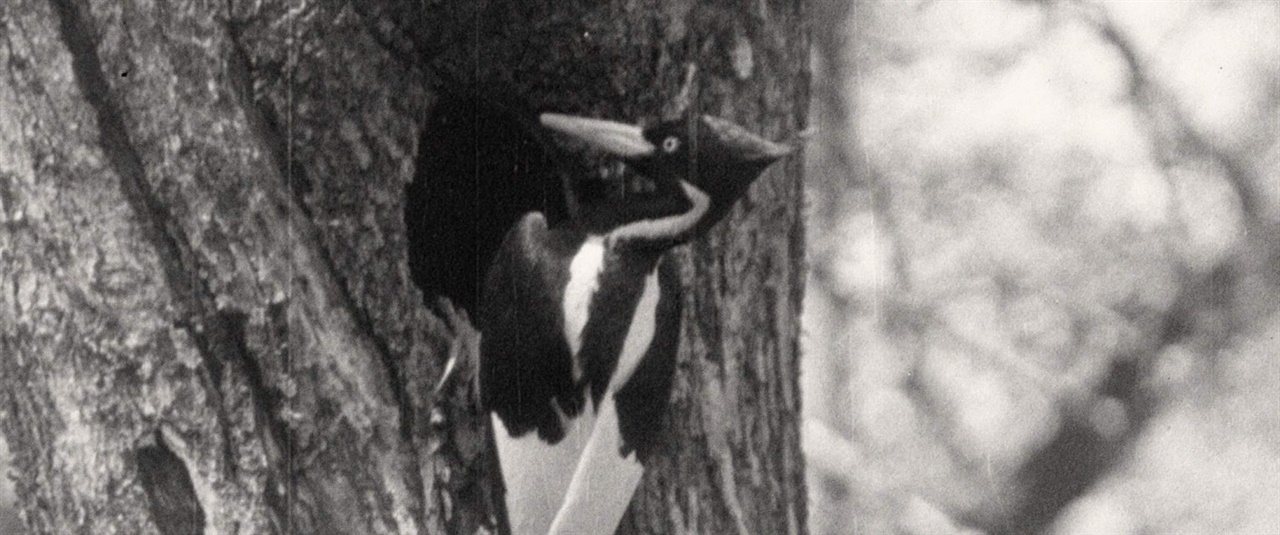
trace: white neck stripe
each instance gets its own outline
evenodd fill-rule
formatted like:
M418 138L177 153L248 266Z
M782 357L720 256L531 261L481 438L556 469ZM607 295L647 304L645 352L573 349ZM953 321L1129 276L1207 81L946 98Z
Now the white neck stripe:
M680 185L694 206L682 214L656 219L639 221L618 227L607 235L607 239L611 242L621 240L674 238L692 229L705 214L709 207L709 198L706 193L686 181L681 180Z

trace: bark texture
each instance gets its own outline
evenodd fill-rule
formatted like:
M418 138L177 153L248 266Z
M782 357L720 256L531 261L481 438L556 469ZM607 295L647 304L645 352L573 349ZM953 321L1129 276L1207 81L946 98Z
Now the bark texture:
M779 140L804 127L807 104L807 43L799 4L779 1L696 5L690 2L273 2L10 0L0 5L0 417L13 456L20 506L29 529L43 533L467 533L492 527L483 430L466 381L435 391L446 359L469 351L463 325L428 313L405 268L402 191L413 175L421 124L438 91L478 89L517 96L523 105L623 119L654 118L687 102ZM681 251L686 281L686 329L667 456L650 474L624 530L629 533L803 533L805 501L798 437L798 311L803 282L800 162L794 157L761 179L733 216L711 237Z

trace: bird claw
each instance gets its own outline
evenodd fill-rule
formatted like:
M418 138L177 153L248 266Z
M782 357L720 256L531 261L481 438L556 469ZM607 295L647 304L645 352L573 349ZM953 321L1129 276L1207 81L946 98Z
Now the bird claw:
M474 327L465 310L457 308L447 299L442 298L437 301L437 306L447 329L451 335L448 360L433 393L437 395L444 390L446 386L452 382L453 378L461 373L467 373L474 377L479 357L480 341L481 333Z

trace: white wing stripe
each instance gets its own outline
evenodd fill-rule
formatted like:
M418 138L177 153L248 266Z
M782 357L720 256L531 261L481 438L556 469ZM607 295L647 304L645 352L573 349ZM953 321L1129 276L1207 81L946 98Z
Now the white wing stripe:
M580 380L583 374L582 363L577 356L582 344L582 334L589 316L589 309L593 296L598 288L600 274L603 267L605 247L601 236L589 236L576 253L569 267L570 274L563 301L564 335L569 345L573 363L574 380Z

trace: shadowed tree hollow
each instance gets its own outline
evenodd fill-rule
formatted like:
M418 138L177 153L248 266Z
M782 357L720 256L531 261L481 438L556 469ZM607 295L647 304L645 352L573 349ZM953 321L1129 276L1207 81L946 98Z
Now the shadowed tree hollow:
M537 186L482 182L482 171L509 167L513 182L568 172L528 119L544 110L646 122L687 108L732 120L770 139L789 140L807 124L808 48L803 2L714 2L273 2L10 0L0 9L0 363L0 424L10 447L21 514L30 531L44 533L474 533L494 530L493 466L470 381L440 381L447 359L470 351L463 317L437 302L437 291L465 305L491 232L488 207L551 210ZM619 531L626 533L805 533L806 501L799 441L798 316L804 280L800 160L794 156L768 171L713 233L675 251L685 285L682 345L664 445ZM476 192L477 206L453 218L476 222L469 233L437 233L432 256L452 262L407 261L404 203L409 194L442 195L448 189ZM431 272L440 286L418 289Z

